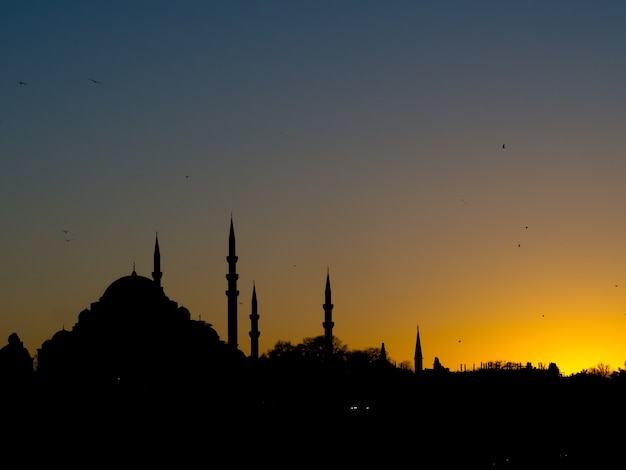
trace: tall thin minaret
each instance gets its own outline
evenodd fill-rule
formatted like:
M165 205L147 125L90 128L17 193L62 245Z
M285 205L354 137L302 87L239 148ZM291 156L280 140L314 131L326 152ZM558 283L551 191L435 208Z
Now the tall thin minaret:
M251 307L251 313L249 317L251 321L251 330L249 333L251 340L251 352L250 357L253 359L257 359L259 354L259 348L258 339L260 335L258 328L258 322L259 316L257 312L257 301L255 284L253 282L253 287Z
M226 258L229 268L226 278L228 282L228 290L226 291L227 301L228 344L236 348L238 347L237 336L237 308L239 291L237 289L238 274L236 272L236 265L238 258L235 249L235 237L232 216L231 214L229 241L229 253Z
M327 275L325 291L325 303L322 305L325 313L325 320L323 323L325 333L324 344L324 353L326 358L330 358L333 354L333 340L332 342L333 335L332 330L334 326L334 322L332 320L332 311L334 306L331 302L331 291L329 275L329 271L327 269Z
M162 273L160 269L160 253L158 239L158 232L155 237L155 243L153 269L152 276L155 283L161 288L161 283Z
M417 330L416 345L415 350L414 363L415 373L420 373L423 369L423 359L421 347L420 335L419 330L419 326L417 326Z

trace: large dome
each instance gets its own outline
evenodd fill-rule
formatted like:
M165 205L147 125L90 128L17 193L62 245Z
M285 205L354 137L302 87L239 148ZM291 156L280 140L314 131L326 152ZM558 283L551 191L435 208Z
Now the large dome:
M142 276L137 275L134 270L131 275L122 277L111 283L100 299L105 302L128 302L134 300L144 300L155 299L164 297L163 291L160 288L152 279Z

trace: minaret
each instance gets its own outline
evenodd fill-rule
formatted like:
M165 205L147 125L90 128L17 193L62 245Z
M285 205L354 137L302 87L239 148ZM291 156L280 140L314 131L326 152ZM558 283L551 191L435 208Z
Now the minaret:
M160 253L158 239L158 232L155 238L154 261L154 271L152 272L152 276L155 283L161 288L161 283L162 273L160 269Z
M387 361L387 355L384 342L383 342L381 346L380 358L379 358L381 363L386 363Z
M415 349L414 363L415 373L420 373L423 369L423 358L422 354L420 337L419 330L419 326L417 326L416 348Z
M327 275L325 291L325 303L322 305L325 313L325 320L323 323L325 333L324 344L324 353L326 358L330 358L333 353L333 340L332 342L333 335L332 330L334 326L334 322L332 320L332 311L334 306L331 302L331 289L330 284L329 273L327 270Z
M259 316L257 312L257 303L256 290L253 282L253 287L251 307L251 313L249 317L251 321L251 330L249 333L251 340L251 352L250 357L253 359L257 359L259 354L258 341L260 334L258 327L258 322Z
M229 268L228 274L226 276L228 283L228 290L225 292L227 297L227 307L228 339L228 344L236 348L238 347L237 338L237 307L239 291L237 289L238 274L236 272L236 265L238 258L235 253L235 237L232 216L231 214L229 241L229 253L226 258Z

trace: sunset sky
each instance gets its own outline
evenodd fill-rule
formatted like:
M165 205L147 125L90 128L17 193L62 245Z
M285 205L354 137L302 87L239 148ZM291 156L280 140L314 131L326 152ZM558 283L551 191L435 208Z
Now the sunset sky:
M384 346L392 361L413 363L418 325L425 367L431 368L436 356L450 371L496 360L547 365L553 361L565 375L604 364L616 371L626 363L626 1L247 1L213 1L3 2L0 14L0 348L15 331L32 354L59 329L72 329L80 311L99 299L111 282L132 272L151 277L155 236L158 232L165 294L227 338L226 258L231 214L236 233L239 281L239 348L250 354L250 305L253 283L257 290L261 353L271 350L278 340L294 342L323 334L325 280L329 271L332 289L334 335L352 350Z

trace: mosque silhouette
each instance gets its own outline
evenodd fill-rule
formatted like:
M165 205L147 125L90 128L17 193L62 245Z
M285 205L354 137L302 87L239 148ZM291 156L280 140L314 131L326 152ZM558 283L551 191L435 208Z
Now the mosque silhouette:
M211 375L220 371L241 368L246 360L257 360L259 356L259 317L257 309L256 287L253 286L250 320L250 356L246 357L238 347L238 281L235 231L231 216L229 234L227 287L227 311L228 339L223 341L211 324L201 320L193 320L189 311L166 295L162 285L161 259L158 233L155 240L152 278L141 276L135 271L112 282L106 289L100 299L79 313L78 320L71 330L63 329L57 332L38 349L37 373L44 381L88 381L102 385L110 383L160 383L164 376L177 383L198 379L197 374L204 373ZM333 355L333 327L330 276L327 271L324 310L324 355L327 360Z
M0 379L5 427L11 430L1 444L10 453L27 442L39 452L19 454L25 464L68 464L67 455L61 459L57 449L72 442L71 460L84 467L86 455L104 465L124 461L140 466L169 463L177 468L195 467L208 451L231 464L275 464L289 456L297 467L328 465L330 457L339 466L405 465L407 455L420 455L422 468L448 468L459 465L469 468L574 468L570 463L592 465L625 461L604 449L622 446L626 411L622 405L626 390L626 374L619 373L610 378L589 374L564 379L555 367L540 369L529 367L451 372L435 361L432 369L424 369L419 328L416 337L414 370L394 366L387 358L384 342L374 360L363 351L336 350L330 273L326 273L322 326L325 334L310 339L306 345L277 344L268 354L259 355L259 318L255 288L253 284L250 320L250 356L238 349L238 281L235 233L231 216L227 257L227 340L223 341L210 323L192 319L189 310L169 298L163 290L159 241L155 236L153 277L143 277L135 271L112 282L99 299L81 312L71 330L60 329L37 350L37 367L15 332L9 336L8 344L0 349Z

